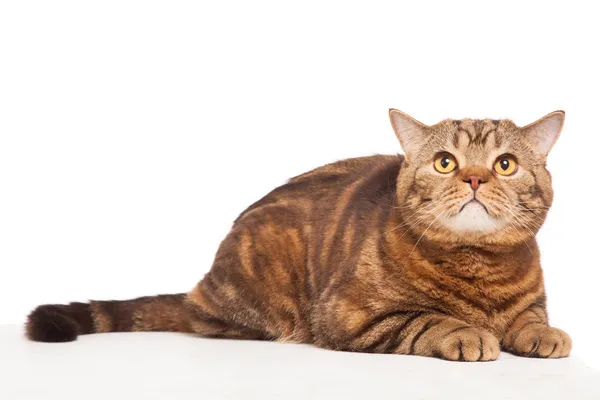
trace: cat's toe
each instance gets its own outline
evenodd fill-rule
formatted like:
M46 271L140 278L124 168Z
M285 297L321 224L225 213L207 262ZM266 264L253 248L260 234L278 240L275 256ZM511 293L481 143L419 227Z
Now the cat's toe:
M488 332L474 328L468 328L449 333L441 342L438 356L447 360L460 361L492 361L498 358L500 351L499 341L495 336Z
M567 333L559 329L545 326L537 326L529 329L525 329L518 333L514 340L514 344L507 350L515 354L528 357L551 358L558 358L567 357L570 353L572 345L571 339Z

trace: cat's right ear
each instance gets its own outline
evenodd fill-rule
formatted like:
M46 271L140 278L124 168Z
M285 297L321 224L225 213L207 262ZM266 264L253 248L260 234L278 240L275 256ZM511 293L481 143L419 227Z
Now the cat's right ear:
M534 150L543 155L547 156L559 136L563 126L565 117L565 112L561 110L557 110L522 128L526 139Z
M423 142L427 126L408 115L396 109L389 109L389 115L391 123L396 135L399 140L402 147L407 155L414 153L419 149Z

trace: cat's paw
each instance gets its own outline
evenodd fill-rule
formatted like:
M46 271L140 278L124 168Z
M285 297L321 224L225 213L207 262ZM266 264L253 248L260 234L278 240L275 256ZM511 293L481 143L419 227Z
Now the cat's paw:
M571 350L572 343L571 339L567 333L559 329L546 326L541 325L530 326L516 333L510 346L507 346L507 351L520 356L543 358L560 358L567 357Z
M439 358L455 361L492 361L497 359L500 353L500 345L498 339L492 334L486 331L473 327L463 327L450 332L438 342L438 348L433 354Z

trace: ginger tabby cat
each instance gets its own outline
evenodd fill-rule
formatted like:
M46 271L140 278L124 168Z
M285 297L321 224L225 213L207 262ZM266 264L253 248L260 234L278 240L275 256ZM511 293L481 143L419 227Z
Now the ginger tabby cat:
M80 334L125 331L170 331L195 333L209 337L273 340L311 344L330 349L377 353L411 354L460 361L494 361L502 350L526 357L558 358L568 356L572 343L567 333L548 325L540 257L535 235L545 219L553 198L550 175L545 167L546 158L562 128L565 113L558 110L523 128L508 120L445 120L429 127L393 108L390 112L391 123L406 155L362 157L333 163L295 177L243 211L218 249L211 271L188 293L147 297L123 301L104 301L39 306L29 315L25 333L32 340L50 342L73 341Z

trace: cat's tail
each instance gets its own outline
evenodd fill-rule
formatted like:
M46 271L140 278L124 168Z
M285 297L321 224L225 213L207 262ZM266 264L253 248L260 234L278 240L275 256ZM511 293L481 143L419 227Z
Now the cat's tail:
M189 316L189 305L186 294L175 294L146 297L121 301L92 301L88 303L71 303L67 305L40 305L29 314L26 325L26 335L30 340L45 342L66 342L75 340L78 335L95 333L112 332L153 331L192 332L191 322Z

